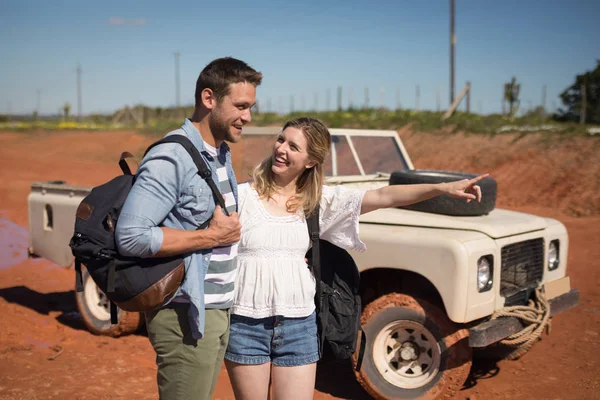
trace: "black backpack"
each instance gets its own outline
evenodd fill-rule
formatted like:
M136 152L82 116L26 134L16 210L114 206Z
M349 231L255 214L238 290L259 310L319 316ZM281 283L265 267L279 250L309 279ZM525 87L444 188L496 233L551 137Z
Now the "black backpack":
M123 204L135 181L135 177L124 159L130 153L123 153L119 162L123 174L102 185L93 188L90 194L84 198L77 209L74 234L69 245L75 258L76 291L83 292L81 265L84 264L90 276L111 302L111 323L117 324L117 306L126 311L150 311L159 307L173 296L183 281L185 274L184 256L176 256L165 258L142 258L121 256L117 249L114 233ZM159 140L147 148L146 153L155 146L165 143L177 143L183 146L191 156L198 169L198 173L210 186L217 204L221 205L223 212L227 213L223 199L212 178L211 172L197 149L188 138L182 135L172 135ZM197 229L202 229L208 226L208 220Z
M361 310L361 300L359 292L360 282L360 274L354 261L347 251L329 242L319 238L319 206L307 220L312 247L307 254L310 267L316 281L316 293L315 298L319 339L319 347L321 351L321 361L327 361L338 359L349 359L355 353L359 331L361 338L360 348L357 357L356 371L360 371L366 344L366 336L360 324Z

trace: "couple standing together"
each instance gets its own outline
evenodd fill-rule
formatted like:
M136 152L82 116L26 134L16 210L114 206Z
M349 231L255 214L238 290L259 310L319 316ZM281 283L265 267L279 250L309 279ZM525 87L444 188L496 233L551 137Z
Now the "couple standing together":
M366 191L338 186L324 186L323 163L330 150L331 138L327 128L317 119L299 118L287 121L274 142L271 155L254 169L251 183L237 185L227 142L239 142L244 125L251 121L251 108L256 102L256 88L261 84L262 75L242 61L229 57L214 60L202 70L196 84L194 113L180 128L167 135L186 135L203 156L225 200L226 214L212 199L211 189L199 175L192 159L179 144L165 144L152 148L139 166L135 183L122 210L116 231L117 245L122 256L161 257L185 255L186 277L181 287L169 303L156 311L146 313L148 336L156 353L158 390L161 399L211 399L224 357L236 399L312 399L319 351L315 310L315 281L304 258L311 243L305 218L320 206L320 237L344 249L365 250L358 233L358 216L375 209L406 205L444 194L471 200L481 200L481 190L475 183L482 178L439 184L401 185ZM195 230L210 217L208 229Z

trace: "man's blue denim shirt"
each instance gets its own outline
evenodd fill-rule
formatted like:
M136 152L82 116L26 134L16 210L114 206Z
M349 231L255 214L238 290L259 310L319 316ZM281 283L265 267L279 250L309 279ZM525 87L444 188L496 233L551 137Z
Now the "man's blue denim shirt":
M176 143L160 144L151 149L143 159L138 169L135 182L126 200L118 220L116 231L116 241L119 252L124 256L151 257L160 250L163 240L162 226L185 230L194 230L213 215L215 204L212 193L206 182L198 175L198 171L191 157L183 147ZM203 337L205 304L204 295L204 280L213 249L202 249L185 256L186 276L176 295L186 297L191 303L189 316L193 337L197 339ZM179 129L168 133L167 136L177 134L187 136L201 153L205 150L202 137L190 120L186 119L184 125ZM226 154L226 170L232 186L232 190L237 203L237 184L231 162L231 155L228 145L224 143ZM218 186L218 180L213 163L206 163L211 167L213 178Z

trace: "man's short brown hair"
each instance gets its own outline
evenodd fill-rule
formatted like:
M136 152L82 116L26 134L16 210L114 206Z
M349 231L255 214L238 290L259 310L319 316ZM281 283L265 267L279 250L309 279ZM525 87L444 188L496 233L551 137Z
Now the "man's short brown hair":
M231 57L224 57L212 61L202 70L196 83L195 98L196 107L201 103L201 94L203 90L207 88L211 89L219 101L229 93L229 85L242 82L248 82L256 87L262 83L262 73L258 72L242 61Z

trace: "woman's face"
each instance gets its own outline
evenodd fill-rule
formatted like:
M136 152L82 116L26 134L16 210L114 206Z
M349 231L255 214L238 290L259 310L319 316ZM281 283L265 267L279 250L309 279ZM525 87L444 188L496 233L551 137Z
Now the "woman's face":
M273 147L272 162L272 172L281 177L296 179L307 169L315 165L310 159L307 150L308 143L304 134L300 129L292 127L288 127L279 135Z

